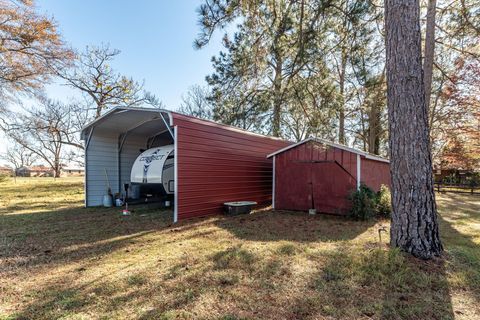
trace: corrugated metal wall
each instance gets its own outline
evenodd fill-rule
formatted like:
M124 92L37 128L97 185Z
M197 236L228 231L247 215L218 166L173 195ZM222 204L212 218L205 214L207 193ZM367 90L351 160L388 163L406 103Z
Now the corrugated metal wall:
M265 159L268 154L286 146L289 142L253 134L232 127L224 126L211 122L173 113L173 120L177 130L177 164L178 176L177 183L178 219L202 216L221 213L223 202L245 200L251 200L263 204L269 204L271 200L272 178L272 159Z
M346 150L310 141L279 154L275 156L275 209L292 210L307 210L314 207L318 212L337 214L343 214L347 212L351 205L348 199L349 193L356 189L357 173L357 154ZM366 159L361 155L361 181L377 191L381 184L389 184L390 177L387 163Z
M369 159L362 157L361 162L361 181L371 188L375 191L379 191L382 184L390 187L391 182L390 175L390 170L389 163L377 161Z
M120 156L120 186L123 192L123 183L130 183L131 169L135 160L141 152L138 150L141 148L146 148L146 138L142 136L129 135L125 140Z
M118 192L118 172L117 167L118 155L117 151L118 137L116 134L110 134L107 132L98 133L94 131L93 133L85 156L86 160L86 174L85 178L86 182L86 206L98 206L103 204L103 197L107 192L107 185L105 171L106 170L109 182L113 193Z

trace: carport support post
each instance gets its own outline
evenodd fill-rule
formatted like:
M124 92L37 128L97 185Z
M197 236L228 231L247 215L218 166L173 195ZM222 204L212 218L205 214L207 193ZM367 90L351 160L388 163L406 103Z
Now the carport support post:
M357 175L356 173L357 179L357 190L360 190L361 182L361 158L360 154L357 154Z
M173 221L175 224L178 220L178 138L178 126L174 126L174 217Z
M275 163L276 157L274 154L273 159L272 177L272 209L275 209L275 172Z
M122 179L121 174L121 154L128 134L130 130L126 132L119 135L118 141L118 145L117 149L118 153L117 155L118 159L117 163L118 177L118 193L121 194L123 189Z
M92 136L95 127L93 126L92 126L89 132L85 142L84 153L84 159L85 169L84 178L85 194L85 198L84 203L85 207L88 207L88 168L86 164L87 164L87 155L88 149Z

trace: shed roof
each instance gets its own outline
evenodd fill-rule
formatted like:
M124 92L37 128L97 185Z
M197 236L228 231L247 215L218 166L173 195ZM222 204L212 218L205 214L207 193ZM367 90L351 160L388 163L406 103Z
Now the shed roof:
M368 159L389 163L389 160L382 157L365 152L358 149L349 147L344 145L331 142L320 138L315 138L311 137L296 143L288 146L268 155L267 158L270 158L274 156L301 145L311 141L314 142L331 146L340 149L364 156Z

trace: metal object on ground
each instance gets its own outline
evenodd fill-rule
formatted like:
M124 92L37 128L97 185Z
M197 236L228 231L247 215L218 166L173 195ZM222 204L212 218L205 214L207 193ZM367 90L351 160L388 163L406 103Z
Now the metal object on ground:
M253 206L257 205L257 202L251 201L239 201L235 202L228 202L224 203L225 212L227 215L231 215L248 214L250 213Z

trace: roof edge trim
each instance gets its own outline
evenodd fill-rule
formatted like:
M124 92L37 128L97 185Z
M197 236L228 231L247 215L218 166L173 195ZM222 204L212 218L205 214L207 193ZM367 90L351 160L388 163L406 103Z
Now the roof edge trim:
M169 121L169 125L173 127L173 118L170 110L162 109L151 108L137 107L115 107L110 110L106 112L106 113L95 119L90 122L83 127L82 126L80 137L81 135L81 140L85 140L85 131L89 128L96 125L99 122L112 115L129 111L145 111L155 113L164 113L168 115Z
M294 144L288 146L266 156L269 158L289 150L303 144L311 141L331 146L363 156L368 159L389 163L389 160L363 151L340 144L335 143L319 138L310 137Z

